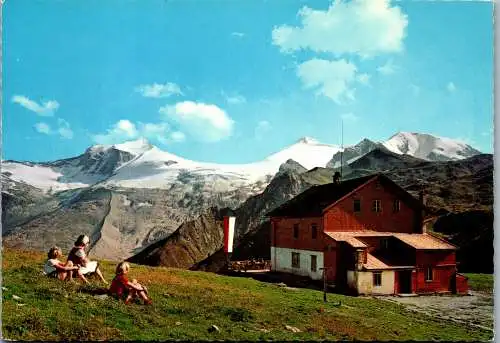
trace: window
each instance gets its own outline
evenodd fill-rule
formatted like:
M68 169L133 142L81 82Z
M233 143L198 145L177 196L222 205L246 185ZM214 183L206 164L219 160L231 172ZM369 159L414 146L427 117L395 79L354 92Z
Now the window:
M356 212L361 212L361 203L359 199L354 199L353 202L353 210L356 214Z
M317 270L317 256L315 255L311 255L311 270L312 272L316 272Z
M382 282L382 277L381 272L374 272L373 275L373 285L376 286L381 286Z
M425 271L425 279L428 283L429 282L433 280L433 271L431 267L427 267Z
M317 226L316 224L312 224L311 227L311 231L312 239L316 239L317 237Z
M299 226L298 224L294 224L293 227L293 233L294 239L298 239L299 233Z
M381 248L384 249L388 249L389 241L389 239L387 238L383 238L381 241Z
M394 199L393 208L393 212L395 212L395 213L400 211L400 202L397 198L395 201Z
M292 252L292 268L300 268L300 254L298 253Z
M372 211L375 212L381 212L381 201L379 200L373 200L372 207Z

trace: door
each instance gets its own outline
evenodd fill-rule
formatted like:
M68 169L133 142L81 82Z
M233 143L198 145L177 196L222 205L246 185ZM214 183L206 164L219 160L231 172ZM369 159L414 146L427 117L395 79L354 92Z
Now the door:
M401 294L408 294L413 293L412 290L412 282L411 284L412 277L411 279L412 274L411 270L405 270L403 271L398 271L398 293Z

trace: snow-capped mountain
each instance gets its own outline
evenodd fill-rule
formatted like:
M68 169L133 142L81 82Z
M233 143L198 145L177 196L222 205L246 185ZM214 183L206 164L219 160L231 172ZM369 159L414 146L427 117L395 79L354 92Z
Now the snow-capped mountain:
M481 152L464 143L457 140L443 137L438 137L428 134L404 132L399 132L393 136L387 141L382 144L391 151L400 154L407 154L417 158L433 161L457 160L467 158L480 153Z
M320 143L310 138L304 138L258 162L245 164L221 164L192 161L162 150L143 139L114 145L94 145L77 157L44 163L6 161L2 162L2 196L4 243L45 250L55 244L70 248L76 236L82 233L91 235L94 243L92 253L103 258L123 260L150 244L168 236L184 222L195 219L205 209L214 207L235 209L244 204L244 209L239 213L241 230L247 229L261 220L259 216L280 201L292 198L311 183L330 183L334 170L313 167L323 167L340 152L339 147ZM345 167L344 173L351 176L397 168L412 182L415 177L413 166L421 165L421 160L402 153L419 153L424 150L409 139L408 150L391 138L389 146L366 139L344 150L344 161L349 161L352 167ZM454 144L443 146L436 143L445 153L454 152L448 159L457 159L475 151L467 148L453 150ZM436 163L436 168L453 168L453 161L448 164ZM424 163L433 173L434 163ZM465 161L467 166L479 164L474 161ZM77 190L65 192L57 192L72 188ZM448 142L437 138L435 142ZM471 169L459 167L459 171ZM398 149L391 153L388 148ZM427 144L426 149L433 152Z
M309 170L315 167L338 167L340 163L340 147L321 143L311 137L304 137L293 144L259 162L243 164L222 164L192 161L162 150L143 139L112 145L96 145L89 148L80 156L46 163L38 163L6 161L2 164L3 176L17 182L22 182L46 191L56 191L93 186L94 185L133 188L151 188L168 189L175 183L181 182L185 184L195 180L204 184L207 191L216 192L226 192L257 183L264 187L272 176L276 174L283 163L292 160ZM405 154L418 158L431 161L459 160L481 153L468 145L457 140L418 133L400 132L384 142L374 142L365 138L358 144L344 148L343 153L344 164L349 164L376 148L385 148L397 154Z
M382 146L382 143L377 143L365 138L357 144L353 146L346 147L341 151L337 152L327 164L327 167L334 168L340 167L341 163L344 165L348 165L373 150Z
M112 186L134 188L170 188L172 184L187 178L201 180L210 185L213 191L230 191L239 187L258 182L264 182L279 171L281 165L291 159L308 169L325 166L329 159L339 150L338 146L322 144L311 138L306 137L261 161L244 164L222 164L191 161L162 150L143 139L114 145L98 145L90 147L81 156L47 163L32 163L5 161L2 165L2 172L14 181L26 183L46 191L57 191L91 186L97 184L101 186Z
M342 154L343 165L349 165L375 149L388 150L393 153L401 155L406 155L428 161L449 161L465 159L481 153L481 152L458 140L419 133L399 132L384 142L375 142L365 138L356 145L345 147ZM327 164L327 167L336 168L340 167L341 155L340 149Z

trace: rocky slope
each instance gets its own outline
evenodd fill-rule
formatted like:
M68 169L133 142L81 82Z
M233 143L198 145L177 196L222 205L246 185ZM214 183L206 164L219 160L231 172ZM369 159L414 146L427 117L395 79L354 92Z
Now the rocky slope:
M346 147L342 152L337 152L328 163L326 167L333 168L339 167L342 160L342 166L347 165L353 162L357 159L368 153L373 150L379 148L384 148L383 144L374 142L368 139L364 139L355 145L350 147Z
M223 207L239 205L247 197L237 192L211 197L211 193L193 192L186 189L192 189L192 184L185 185L177 184L169 190L156 189L102 188L88 188L81 190L69 190L50 197L43 196L36 202L28 203L34 211L24 207L22 200L10 195L2 197L5 211L4 222L11 225L4 225L3 242L8 246L16 246L42 250L46 250L53 245L59 245L65 250L70 249L77 236L84 233L90 235L93 243L90 253L97 257L115 260L128 258L150 244L171 234L183 223L198 216L202 209L214 206Z
M231 213L227 210L220 210L212 208L205 211L195 219L185 222L171 235L167 238L158 241L150 245L140 252L127 260L131 262L155 266L161 266L181 268L189 268L194 264L203 259L215 253L223 244L224 235L223 232L223 216Z
M486 273L490 274L494 272L494 253L493 240L494 236L493 223L493 212L484 210L470 210L458 213L450 213L439 217L436 221L433 226L434 231L441 233L452 243L460 247L457 253L457 259L460 263L459 270L463 272Z
M491 272L493 255L492 250L492 242L493 228L492 224L493 209L493 160L492 155L484 154L460 161L446 162L424 162L420 160L403 156L395 156L390 152L384 157L381 150L367 156L366 160L358 160L363 169L352 169L345 178L361 176L370 173L383 171L392 179L401 186L417 197L419 191L423 189L426 194L426 203L428 207L427 216L435 219L435 231L445 234L450 241L461 248L457 256L460 266L459 270L471 272ZM234 261L252 258L260 258L269 259L270 250L270 226L268 221L261 221L239 239L232 257ZM190 268L215 272L222 270L225 264L225 256L221 250L194 265ZM385 165L378 160L373 164L367 163L372 160L374 155L381 157L389 164ZM466 218L460 225L456 225L462 218ZM328 170L330 176L333 170Z
M46 250L54 243L68 250L77 236L83 232L93 236L92 252L95 256L118 260L130 257L153 243L168 237L184 223L199 217L204 210L213 207L234 209L238 219L236 226L237 240L254 231L265 222L263 214L312 185L330 182L334 169L323 168L331 158L334 167L339 156L339 147L322 144L310 138L304 138L259 162L239 165L226 165L190 161L161 150L142 140L107 146L93 146L77 157L53 162L41 163L6 161L2 162L2 217L4 244ZM429 202L432 207L452 211L456 208L469 209L478 206L488 207L492 197L489 181L492 174L492 165L488 168L487 155L478 155L472 166L465 160L438 163L410 156L404 153L415 154L440 148L453 159L476 152L459 143L440 138L423 138L415 134L399 134L390 139L392 151L383 143L375 143L366 139L355 146L346 148L344 154L351 163L343 168L344 177L354 177L377 171L387 172L410 191L417 191L423 186L429 186ZM400 145L404 137L408 142L406 151ZM425 158L433 159L428 153Z
M210 257L215 253L218 257L223 258L222 265L224 264L225 256L222 252L223 245L222 216L217 216L218 220L214 220L213 212L209 212L182 226L173 234L167 238L150 246L130 259L135 263L174 266L182 260L182 267L189 268ZM237 217L235 228L235 246L245 246L240 241L245 240L249 232L256 232L260 228L267 225L267 220L264 216L267 212L295 196L304 190L316 184L322 184L328 182L332 179L332 170L318 168L305 172L298 168L300 172L293 170L287 170L277 174L263 193L249 198L237 210L226 212ZM248 250L253 251L256 247L250 246ZM292 161L287 163L295 165ZM236 258L238 253L234 252Z

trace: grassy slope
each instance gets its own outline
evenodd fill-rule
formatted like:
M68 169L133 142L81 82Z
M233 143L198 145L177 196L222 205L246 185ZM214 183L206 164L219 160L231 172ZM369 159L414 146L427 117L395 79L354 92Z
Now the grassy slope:
M40 276L41 267L44 261L42 253L3 249L3 286L7 288L3 293L2 331L5 338L23 340L35 339L46 340L74 339L85 340L108 339L134 340L201 339L263 340L268 339L290 340L331 339L386 340L490 340L492 335L488 332L464 327L406 311L399 305L375 299L350 297L330 294L328 303L323 305L321 292L310 290L290 290L248 279L219 276L215 274L174 269L133 266L130 275L148 284L154 303L151 307L135 304L127 305L112 299L101 300L81 291L85 289L79 284L66 283ZM111 280L114 264L103 262L103 270L106 277ZM297 327L303 331L295 334L283 328L287 324ZM207 329L214 323L221 329L220 333L209 333ZM21 296L20 302L11 298L13 294ZM335 306L340 300L342 305Z
M469 287L474 290L483 292L492 293L493 293L494 279L494 275L492 274L479 274L465 273L464 275L468 277L469 279L468 278Z

